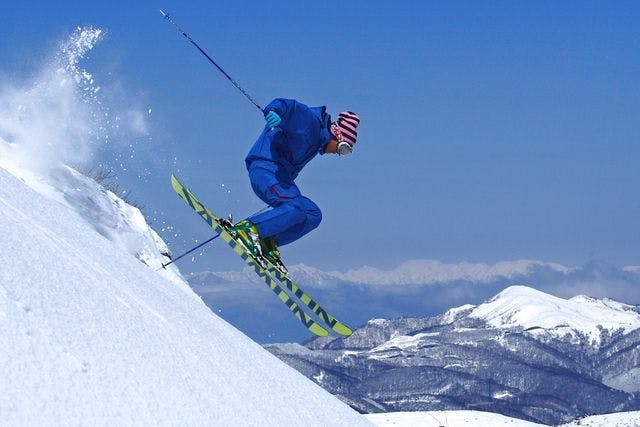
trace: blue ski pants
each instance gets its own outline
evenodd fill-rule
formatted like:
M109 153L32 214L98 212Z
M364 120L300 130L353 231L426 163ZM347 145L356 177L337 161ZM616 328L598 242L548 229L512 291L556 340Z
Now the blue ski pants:
M294 182L277 176L279 174L267 169L253 166L248 172L253 190L257 196L273 208L265 212L251 217L248 219L257 226L261 238L275 237L276 245L281 246L293 242L314 229L320 224L322 217L319 207L311 200L303 196Z

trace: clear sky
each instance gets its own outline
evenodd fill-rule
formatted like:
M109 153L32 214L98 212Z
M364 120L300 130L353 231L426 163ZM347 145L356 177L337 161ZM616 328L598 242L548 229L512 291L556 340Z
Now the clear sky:
M104 28L108 34L86 59L85 66L94 76L106 102L133 106L146 112L147 137L117 142L120 148L103 150L95 160L117 164L119 182L143 207L143 211L176 254L208 236L209 230L170 189L168 177L174 171L212 210L242 217L263 207L250 188L242 160L264 125L260 113L159 15L158 9L164 9L263 106L276 97L294 98L309 105L326 105L333 114L346 109L358 112L362 119L356 151L350 158L318 157L307 166L296 183L323 209L324 221L315 232L282 250L287 264L302 262L325 269L355 268L367 264L389 269L408 259L425 258L451 262L490 262L526 258L580 265L593 258L621 265L640 264L640 167L640 6L639 2L541 1L273 2L248 1L132 2L23 2L3 8L0 33L0 71L5 85L16 83L35 72L56 43L80 24ZM241 269L242 265L227 248L215 244L202 255L179 264L184 271Z

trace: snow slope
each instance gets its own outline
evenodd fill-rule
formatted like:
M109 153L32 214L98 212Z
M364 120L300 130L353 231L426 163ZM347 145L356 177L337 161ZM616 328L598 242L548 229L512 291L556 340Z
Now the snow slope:
M640 411L633 411L631 412L624 412L590 416L562 425L561 427L572 427L576 426L587 427L640 427Z
M365 416L376 425L382 427L390 426L399 427L470 427L484 426L491 427L529 427L544 426L544 424L539 424L502 415L488 412L474 411L469 410L465 411L436 411L414 412L402 412L371 414Z
M4 257L0 275L0 425L88 424L261 425L269 424L342 425L368 424L367 420L286 365L211 312L174 271L164 277L140 261L153 264L161 258L152 236L135 212L123 206L109 194L92 187L69 170L62 169L63 187L50 186L51 182L28 179L31 186L0 167L0 245ZM136 245L147 249L141 251L129 252Z
M606 299L595 299L584 296L577 296L568 300L556 297L526 286L513 286L506 289L486 303L480 305L471 312L468 316L485 320L490 326L498 328L507 328L520 327L534 334L552 334L559 337L567 335L575 339L579 333L585 335L593 345L599 345L603 329L610 332L619 331L628 332L640 328L640 314L633 306Z
M493 413L476 411L430 411L428 412L404 412L373 414L366 415L368 419L378 426L384 427L388 426L401 427L438 427L442 426L451 427L477 426L500 427L532 427L545 425L530 422ZM640 411L609 414L587 417L570 423L561 425L560 427L582 426L587 427L640 427Z

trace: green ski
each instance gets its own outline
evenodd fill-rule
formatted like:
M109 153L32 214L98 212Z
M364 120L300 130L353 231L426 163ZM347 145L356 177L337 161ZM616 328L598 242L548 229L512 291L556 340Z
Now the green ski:
M217 233L218 233L227 244L232 247L237 254L246 261L246 262L277 296L302 323L309 331L318 336L325 336L330 335L328 331L313 319L303 310L296 303L278 284L277 282L265 268L247 252L243 245L236 241L234 237L228 232L226 227L221 223L221 219L203 205L192 192L184 187L173 174L171 180L174 191L190 205L210 226Z
M268 267L268 271L282 283L303 303L336 333L343 336L350 336L353 332L351 328L338 320L330 314L308 294L301 289L292 279L289 275L283 272L265 258Z

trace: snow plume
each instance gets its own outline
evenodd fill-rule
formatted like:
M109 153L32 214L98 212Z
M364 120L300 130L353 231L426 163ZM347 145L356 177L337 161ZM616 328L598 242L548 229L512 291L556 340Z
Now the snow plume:
M86 165L100 148L107 144L114 135L122 136L122 128L131 133L147 133L143 115L128 111L120 113L106 103L102 97L101 88L96 82L93 75L81 65L87 54L104 38L104 30L88 26L78 28L66 39L59 43L56 51L49 55L43 66L27 81L11 85L6 83L0 90L0 164L8 168L26 170L44 176L62 164L77 166ZM130 126L121 126L122 118L134 123Z

